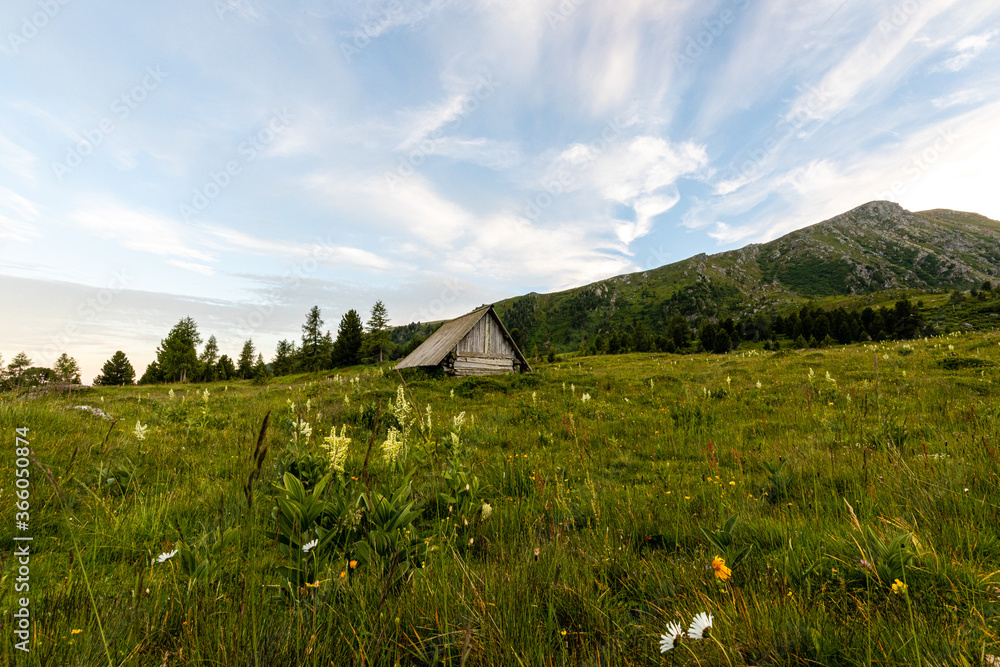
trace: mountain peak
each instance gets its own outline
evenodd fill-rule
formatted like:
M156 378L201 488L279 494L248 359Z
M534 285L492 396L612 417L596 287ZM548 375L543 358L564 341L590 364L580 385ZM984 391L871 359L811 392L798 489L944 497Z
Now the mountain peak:
M682 261L627 276L616 276L594 284L554 293L532 296L529 304L518 297L496 304L509 326L532 332L532 340L574 345L599 333L640 322L656 330L677 314L689 319L736 317L779 311L808 299L869 294L892 289L967 289L1000 276L1000 222L977 215L946 210L911 212L892 201L876 200L769 242L711 255L700 254Z

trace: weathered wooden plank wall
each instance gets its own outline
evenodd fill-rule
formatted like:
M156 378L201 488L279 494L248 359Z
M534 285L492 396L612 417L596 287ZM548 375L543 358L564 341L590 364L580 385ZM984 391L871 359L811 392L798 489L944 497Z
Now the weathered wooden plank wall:
M505 374L515 372L513 357L502 357L470 356L461 354L455 358L451 371L457 376Z
M503 335L500 328L491 316L488 314L482 317L463 339L458 344L456 350L459 355L466 353L475 353L497 357L514 358L514 349Z

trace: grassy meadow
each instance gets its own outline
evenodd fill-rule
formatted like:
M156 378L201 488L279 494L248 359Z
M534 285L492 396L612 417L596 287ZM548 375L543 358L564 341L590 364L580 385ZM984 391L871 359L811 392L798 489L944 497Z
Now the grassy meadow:
M30 529L25 533L4 527L3 549L4 664L17 665L914 665L1000 665L1000 566L1000 333L957 334L927 340L772 353L746 349L726 355L639 354L562 359L523 376L463 380L417 373L401 377L388 365L320 375L283 377L263 387L245 383L88 389L71 395L1 396L0 423L11 453L17 426L30 428ZM13 648L15 534L30 534L31 651ZM672 621L686 628L700 611L713 614L712 630L661 654L660 637ZM0 502L14 514L15 456L0 459ZM711 565L718 556L732 571L727 580ZM101 408L111 419L73 407Z

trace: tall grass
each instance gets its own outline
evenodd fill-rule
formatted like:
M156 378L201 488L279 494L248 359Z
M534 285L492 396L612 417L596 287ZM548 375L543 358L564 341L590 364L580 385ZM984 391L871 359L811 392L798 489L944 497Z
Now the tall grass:
M875 346L710 356L636 355L574 358L528 376L464 380L408 375L408 391L420 417L429 405L437 450L393 466L383 461L378 447L394 423L388 407L401 380L389 369L353 369L342 376L297 376L261 388L240 383L196 385L166 387L96 388L71 397L2 395L0 419L4 434L27 425L34 453L31 508L33 640L28 656L4 642L4 664L115 665L424 665L683 664L806 665L929 664L980 664L1000 649L1000 338L991 332ZM411 473L413 506L422 513L405 536L418 544L419 563L408 571L389 559L350 566L348 553L331 551L311 585L289 592L278 569L289 564L278 548L275 487L290 460L325 459L319 441L346 423L352 444L345 471L325 493L355 503L361 494L394 489ZM459 519L445 472L457 470L457 454L448 452L452 417L464 411L462 469L481 483L468 527ZM177 557L156 563L157 556L229 528L236 537L215 552L213 577L193 577ZM701 610L714 614L713 641L685 640L687 648L660 655L658 641L670 620L686 624ZM750 549L725 583L709 567L718 550L707 538L736 516L729 553ZM15 568L9 531L4 531L3 608L12 609ZM249 483L262 419L271 410L261 479ZM0 460L0 502L12 504L13 456ZM312 424L310 444L292 451L290 429L295 420ZM114 423L73 407L82 403L106 410ZM132 432L137 419L149 428L143 441ZM896 577L908 584L907 596L892 592Z

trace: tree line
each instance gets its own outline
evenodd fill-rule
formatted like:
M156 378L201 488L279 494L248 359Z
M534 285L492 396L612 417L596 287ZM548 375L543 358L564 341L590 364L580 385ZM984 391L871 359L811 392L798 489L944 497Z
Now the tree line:
M416 323L390 330L385 304L377 300L366 323L353 308L341 317L335 339L325 327L319 306L313 306L306 315L300 341L281 339L269 363L249 338L237 357L221 354L216 337L211 334L199 353L202 339L194 319L183 317L168 333L156 350L156 357L139 379L139 384L182 381L207 382L236 379L250 379L262 383L274 376L327 370L406 356L422 343L434 328ZM761 313L735 319L714 320L703 317L695 323L676 312L663 326L651 328L637 320L627 327L616 327L581 341L580 354L617 354L631 352L656 352L679 353L699 352L726 353L746 342L762 344L765 349L820 347L857 342L908 339L931 333L920 315L921 302L915 306L907 298L887 307L848 310L841 306L827 311L809 303L784 315ZM0 391L49 384L72 385L81 383L79 364L63 352L51 368L37 366L21 351L6 366L0 355ZM136 373L124 352L119 350L104 364L93 384L115 386L134 384ZM979 290L970 290L971 299L995 299L1000 293L986 280ZM524 351L526 336L516 327L509 330L516 344ZM956 306L967 299L961 292L953 291L949 303ZM528 356L541 358L536 344ZM545 348L551 361L556 350Z
M301 372L314 372L355 365L367 361L384 360L393 347L389 337L389 326L387 310L381 301L376 301L365 324L354 308L342 316L335 339L327 329L319 307L314 305L306 315L300 341L285 339L278 342L273 356L269 362L251 339L246 340L239 355L234 358L221 353L215 335L209 337L199 353L202 340L195 321L189 317L182 318L170 331L157 349L155 361L149 363L138 384L169 382L207 382L236 379L249 379L262 383L271 377Z
M59 356L51 368L38 366L34 366L32 361L25 352L19 352L11 359L10 363L5 366L2 355L0 355L0 390L9 390L18 388L39 386L47 384L72 385L77 385L81 384L80 370L77 361L64 352Z
M650 330L639 320L629 327L598 334L590 340L582 340L580 348L581 354L614 354L630 352L663 352L674 353L707 352L722 354L735 349L745 342L762 343L765 350L778 349L782 346L797 348L812 348L866 341L903 340L930 334L919 311L907 298L896 302L894 306L848 310L843 307L827 310L809 304L783 315L761 313L738 319L713 320L703 317L695 326L685 317L676 313L661 330ZM973 296L990 294L991 286L987 281L980 292L972 291ZM957 292L951 296L953 302L964 297ZM531 355L538 357L536 348Z
M306 315L300 341L285 339L279 341L273 356L268 362L251 338L245 341L239 354L232 357L221 352L216 336L211 335L204 341L193 318L185 316L173 326L156 350L156 357L138 380L138 384L169 382L207 382L237 379L249 379L264 383L271 377L302 372L314 372L397 358L412 351L425 337L415 336L400 344L392 340L387 310L380 299L372 308L366 323L356 309L351 309L342 316L335 337L325 328L320 308L314 305ZM51 384L81 384L79 364L66 354L61 355L52 368L35 367L26 353L20 352L5 366L0 355L0 391ZM119 350L104 363L100 374L93 380L95 385L120 386L136 384L136 371L123 351Z
M353 365L369 360L382 360L390 348L388 314L383 303L379 301L373 306L368 322L364 323L356 310L350 309L341 319L336 338L324 329L324 321L318 306L313 306L307 314L300 342L286 339L279 341L272 359L268 362L251 338L245 341L238 356L221 355L216 336L210 336L199 353L202 338L195 321L189 317L182 318L170 331L156 350L156 359L149 363L138 384L193 381L206 382L235 379L249 379L264 381L270 377L300 372L312 372Z

